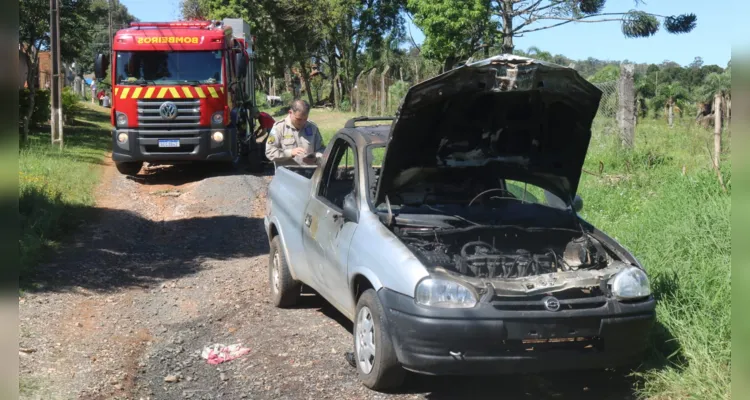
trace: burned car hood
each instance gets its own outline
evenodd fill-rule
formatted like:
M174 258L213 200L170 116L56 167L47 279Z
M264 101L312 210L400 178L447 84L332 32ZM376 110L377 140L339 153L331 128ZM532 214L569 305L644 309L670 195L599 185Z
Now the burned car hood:
M494 174L499 178L520 177L549 191L567 202L575 196L591 135L591 126L599 105L602 92L572 69L527 58L509 55L501 55L463 66L411 87L404 98L390 131L375 198L375 205L383 204L386 196L419 179L420 171L436 172L443 168L466 168L482 174Z

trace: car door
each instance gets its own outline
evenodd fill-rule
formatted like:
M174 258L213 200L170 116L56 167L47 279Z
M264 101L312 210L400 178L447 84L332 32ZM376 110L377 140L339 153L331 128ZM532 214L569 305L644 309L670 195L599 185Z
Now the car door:
M308 204L304 214L303 241L314 283L319 293L340 310L347 303L346 299L349 294L347 275L348 254L351 241L357 226L355 222L346 222L343 217L343 202L346 195L356 190L357 172L355 148L351 142L343 137L339 137L334 143L328 162L324 167L318 186Z

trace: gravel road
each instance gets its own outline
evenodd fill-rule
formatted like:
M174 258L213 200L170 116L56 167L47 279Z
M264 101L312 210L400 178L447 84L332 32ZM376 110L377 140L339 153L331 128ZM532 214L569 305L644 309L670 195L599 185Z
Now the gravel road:
M305 295L300 306L290 310L275 309L268 300L267 265L268 249L262 219L269 176L257 176L198 166L156 167L142 171L138 179L128 179L118 174L112 165L107 165L97 196L97 207L86 211L90 217L50 263L40 266L35 289L19 297L19 369L23 399L434 399L457 398L530 399L629 399L631 381L612 371L484 378L440 378L410 375L400 393L382 394L365 389L357 380L356 372L346 361L343 354L352 349L351 324L339 312L315 295ZM220 365L209 365L199 356L203 347L216 343L241 344L251 351L240 358Z

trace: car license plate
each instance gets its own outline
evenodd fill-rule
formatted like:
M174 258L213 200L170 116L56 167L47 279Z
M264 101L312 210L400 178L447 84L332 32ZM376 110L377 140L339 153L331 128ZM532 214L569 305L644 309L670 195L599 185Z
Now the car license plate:
M157 145L161 148L169 148L180 147L180 142L177 138L172 140L159 140Z

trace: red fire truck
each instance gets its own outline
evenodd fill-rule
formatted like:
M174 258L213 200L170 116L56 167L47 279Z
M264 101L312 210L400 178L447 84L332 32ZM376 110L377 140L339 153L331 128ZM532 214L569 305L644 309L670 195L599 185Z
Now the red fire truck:
M257 141L255 125L258 114L255 99L254 60L255 38L250 35L249 24L242 19L227 19L222 21L136 22L126 29L119 30L114 37L111 63L108 55L98 54L95 61L95 72L97 79L102 80L111 64L112 103L111 114L113 149L112 158L121 174L136 175L145 161L151 164L171 164L196 161L217 161L237 164L242 158L247 158L253 168L258 168L264 160L264 144Z

